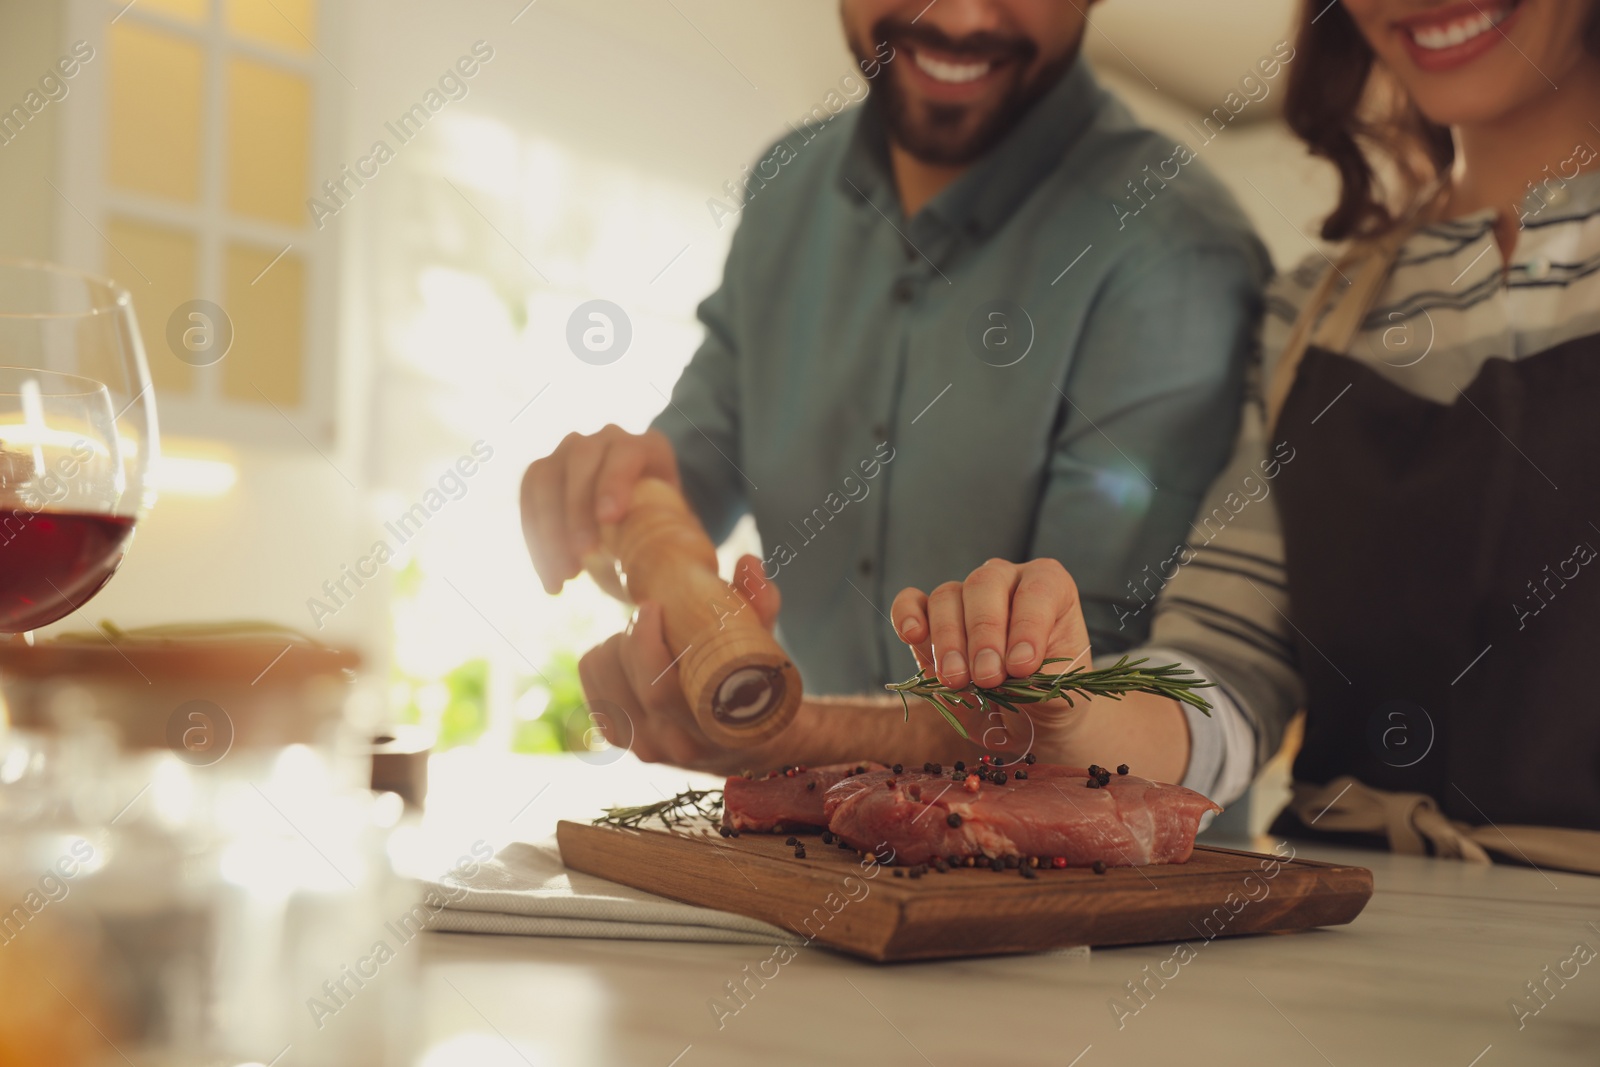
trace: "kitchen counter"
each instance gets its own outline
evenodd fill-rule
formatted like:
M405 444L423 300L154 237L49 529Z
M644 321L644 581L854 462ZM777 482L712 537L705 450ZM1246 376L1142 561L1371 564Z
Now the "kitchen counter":
M724 986L772 955L771 947L682 943L429 934L422 959L423 1064L697 1067L712 1064L1048 1064L1071 1067L1123 1064L1509 1065L1600 1065L1600 878L1508 866L1485 866L1297 843L1299 856L1365 865L1375 872L1376 895L1353 924L1297 934L1096 949L1085 959L1070 952L877 966L819 948L804 948L740 1006ZM589 819L607 804L645 802L709 779L624 758L598 765L571 758L510 757L463 750L435 757L426 828L443 868L477 839L494 846L548 836L558 818ZM1211 842L1268 851L1273 840Z

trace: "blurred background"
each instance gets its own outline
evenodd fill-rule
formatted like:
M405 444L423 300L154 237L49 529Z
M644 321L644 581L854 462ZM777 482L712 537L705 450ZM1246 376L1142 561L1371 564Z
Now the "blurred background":
M521 542L516 495L522 469L572 431L646 426L700 340L694 306L717 285L732 228L726 184L791 122L799 122L854 68L828 0L64 0L2 0L0 17L0 254L52 260L113 277L132 291L157 391L163 434L161 493L116 582L58 630L246 617L291 625L327 642L359 649L387 684L391 716L437 728L442 748L467 743L540 753L573 746L585 728L575 656L622 625L624 614L585 579L554 599L541 592ZM1086 51L1099 74L1146 122L1191 144L1232 189L1282 267L1302 259L1333 189L1331 173L1306 158L1279 121L1282 78L1203 148L1192 128L1290 33L1290 0L1230 0L1226 21L1191 0L1107 0L1095 8ZM633 328L626 355L605 367L578 361L565 343L568 316L591 298L619 304ZM179 343L196 299L219 306L233 335L226 357L203 367ZM41 83L64 55L81 59L75 76Z

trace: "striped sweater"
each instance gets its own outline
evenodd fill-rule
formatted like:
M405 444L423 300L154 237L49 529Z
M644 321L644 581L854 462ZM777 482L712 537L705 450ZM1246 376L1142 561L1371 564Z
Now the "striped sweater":
M1298 314L1329 265L1319 252L1276 279L1269 290L1260 348L1233 457L1214 483L1190 531L1189 542L1145 574L1154 616L1149 646L1135 654L1183 662L1218 685L1213 718L1189 710L1192 750L1185 784L1225 804L1243 794L1257 770L1281 745L1285 725L1304 702L1273 480L1294 458L1292 449L1267 437L1262 396ZM1488 359L1524 359L1568 340L1600 332L1600 173L1564 182L1552 180L1530 192L1523 205L1522 228L1509 266L1495 243L1493 209L1432 225L1413 234L1402 248L1393 271L1345 354L1419 397L1453 404Z

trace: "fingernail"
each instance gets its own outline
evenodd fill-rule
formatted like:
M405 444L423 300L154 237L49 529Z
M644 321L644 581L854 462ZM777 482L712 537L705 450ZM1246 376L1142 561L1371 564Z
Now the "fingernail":
M953 650L945 655L942 662L942 673L947 678L952 678L965 673L966 663L964 656L959 652Z
M974 660L975 674L981 677L991 677L1002 672L1001 660L998 652L992 649L983 649L976 655Z
M916 620L911 617L906 617L901 622L899 629L901 636L909 640L917 624Z
M1030 662L1035 653L1034 647L1029 642L1021 642L1012 647L1008 656L1008 660L1011 664L1020 665Z

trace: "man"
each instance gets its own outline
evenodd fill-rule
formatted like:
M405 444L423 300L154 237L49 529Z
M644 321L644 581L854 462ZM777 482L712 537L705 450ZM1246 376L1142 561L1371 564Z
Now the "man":
M523 479L524 532L547 590L575 575L599 523L619 519L636 478L658 476L679 484L715 540L752 511L767 556L740 564L753 589L757 571L784 591L780 635L812 693L864 692L912 671L884 613L896 590L962 576L988 559L1059 558L1077 579L1096 649L1125 649L1145 635L1160 564L1182 543L1199 498L1227 456L1236 425L1242 370L1269 261L1234 202L1188 151L1139 127L1079 60L1087 5L1052 0L842 0L843 28L874 90L863 106L791 136L763 155L782 164L756 170L719 289L699 307L707 337L649 432L573 435ZM658 615L645 611L629 639L660 644ZM770 593L760 594L763 617L776 611Z

